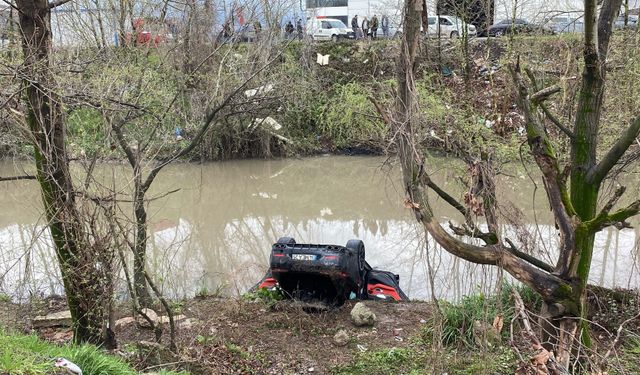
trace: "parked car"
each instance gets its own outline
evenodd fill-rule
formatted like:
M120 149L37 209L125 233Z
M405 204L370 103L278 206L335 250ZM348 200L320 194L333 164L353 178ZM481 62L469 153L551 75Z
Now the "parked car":
M311 38L318 41L327 40L337 41L341 39L353 39L355 36L352 29L347 27L341 20L329 18L312 18L307 21L306 28L307 35L311 36Z
M543 24L554 31L556 33L579 33L584 32L584 23L582 18L574 18L567 16L557 16L545 20Z
M474 37L478 34L476 28L473 24L468 24L461 19L455 16L442 15L436 16L428 17L428 29L427 36L432 37L438 37L455 38L464 36L464 32L466 29L468 37Z
M638 28L639 16L637 15L629 15L628 17L627 28L635 30ZM623 29L625 26L625 19L624 15L619 15L614 21L614 25L613 25L615 29Z
M547 27L540 25L531 23L523 19L505 19L489 27L488 34L489 36L498 37L509 34L531 34L535 33L546 34L554 34L553 30Z

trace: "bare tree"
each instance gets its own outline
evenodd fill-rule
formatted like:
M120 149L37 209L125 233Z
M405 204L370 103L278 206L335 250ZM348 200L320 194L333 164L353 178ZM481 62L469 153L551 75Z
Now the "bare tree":
M77 193L72 179L65 142L65 118L56 82L51 69L50 57L52 44L50 17L50 10L66 1L50 3L45 0L18 0L15 7L19 15L24 63L19 72L25 94L24 105L26 109L25 119L28 126L27 136L34 146L37 177L41 189L45 212L58 259L69 306L73 320L75 341L110 345L114 343L107 326L108 312L104 303L112 298L108 293L106 274L111 273L111 265L96 255L95 243L86 232L79 206Z
M640 212L640 199L623 208L614 210L616 204L625 191L621 187L599 209L600 188L612 169L635 140L640 131L640 115L631 121L612 148L598 161L596 155L598 148L598 138L606 78L606 59L609 48L613 19L617 16L622 0L604 0L598 14L597 0L585 0L584 69L573 129L558 122L554 122L569 139L572 155L567 165L561 166L548 133L542 114L545 108L544 101L560 90L560 86L540 87L533 73L524 75L522 64L516 62L511 68L521 108L525 115L527 140L530 151L539 169L560 237L557 262L554 266L522 252L512 246L505 244L500 236L470 230L465 234L483 239L484 246L471 245L453 236L438 222L429 202L427 190L431 189L446 201L464 212L464 205L457 202L429 180L424 159L414 139L418 109L414 95L415 63L420 25L421 0L408 0L405 5L405 31L398 69L399 92L395 112L391 113L380 108L380 112L392 127L402 167L407 206L413 210L416 218L445 250L470 262L499 266L538 293L543 299L543 316L550 321L554 329L552 342L560 364L568 369L573 349L582 344L590 346L589 329L584 319L586 312L586 290L594 244L595 233L609 226L623 228L628 226L626 220Z

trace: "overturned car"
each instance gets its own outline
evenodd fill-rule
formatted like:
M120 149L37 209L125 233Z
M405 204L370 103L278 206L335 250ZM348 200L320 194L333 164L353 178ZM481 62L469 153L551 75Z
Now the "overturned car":
M284 292L285 296L305 301L320 301L328 304L339 305L350 299L378 299L398 301L406 301L410 300L399 287L399 276L390 272L372 269L365 259L365 247L363 242L359 240L349 240L345 246L317 244L299 244L291 237L282 237L273 245L270 260L270 268L262 281L253 288L273 288L278 287Z

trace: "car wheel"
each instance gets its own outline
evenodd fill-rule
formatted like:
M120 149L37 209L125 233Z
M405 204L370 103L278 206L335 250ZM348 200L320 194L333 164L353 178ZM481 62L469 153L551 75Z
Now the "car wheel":
M331 40L334 42L338 42L338 36L336 35L332 35Z
M451 31L450 38L455 39L453 38L457 38L459 37L459 33L457 31L453 31L452 33Z
M352 250L356 254L357 258L358 271L360 279L364 285L365 267L365 247L363 241L359 240L349 240L346 245L346 248ZM361 288L366 288L363 284ZM360 290L359 293L363 293Z
M295 245L296 243L295 239L291 237L282 237L278 239L277 243L280 244Z
M495 30L494 36L496 37L500 37L504 35L504 32L501 30L497 30L496 32Z

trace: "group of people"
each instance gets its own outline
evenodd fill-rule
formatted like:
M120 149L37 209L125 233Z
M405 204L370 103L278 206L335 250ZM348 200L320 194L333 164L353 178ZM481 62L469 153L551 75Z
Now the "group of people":
M293 39L294 35L293 35L296 30L298 39L303 39L304 31L303 23L302 19L298 19L298 20L294 29L294 24L290 21L286 24L285 29L285 36L289 39Z
M359 39L368 38L376 39L378 35L378 30L380 26L384 37L389 37L389 20L387 16L383 15L379 21L378 16L374 14L370 21L365 15L360 22L358 15L354 16L351 21L351 25L352 29L355 34L355 39Z

